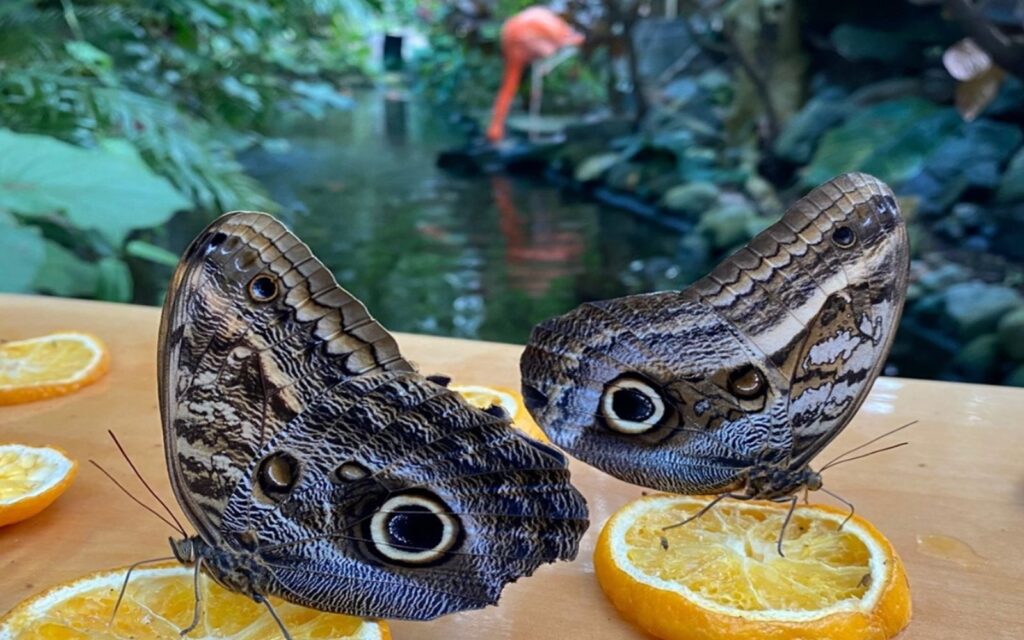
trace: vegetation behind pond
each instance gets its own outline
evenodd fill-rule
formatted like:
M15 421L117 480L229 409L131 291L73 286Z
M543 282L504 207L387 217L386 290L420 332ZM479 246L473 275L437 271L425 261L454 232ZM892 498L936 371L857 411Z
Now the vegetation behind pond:
M585 271L606 274L607 287L580 273L557 280L561 302L659 288L680 288L763 227L809 187L844 170L868 170L895 186L911 223L915 270L905 320L891 360L900 374L1024 385L1024 231L1024 85L1020 81L1021 21L1011 3L929 2L870 2L847 5L790 0L678 2L679 18L667 19L665 3L554 2L589 37L580 55L559 67L545 82L545 112L587 118L601 126L569 127L567 142L543 154L540 175L653 213L673 228L691 230L676 239L653 226L657 245L627 244L611 252L609 234L587 234L596 246ZM0 7L0 268L7 276L2 289L155 304L188 233L222 211L241 208L271 210L330 243L323 230L262 171L293 134L283 122L315 121L351 105L351 87L385 83L402 97L406 83L471 136L489 108L502 71L497 39L502 18L529 4L522 1L401 3L366 0L80 0L15 0ZM395 310L391 327L522 341L529 320L563 310L537 292L519 299L484 300L484 307L450 313L460 296L426 296L417 320ZM427 47L417 52L405 76L382 75L370 43L386 28L425 35ZM495 215L496 197L489 186L479 216ZM343 202L347 192L329 186L341 179L325 176L324 188ZM475 315L478 319L457 325L428 319ZM431 215L402 210L418 229ZM503 323L512 308L530 309L514 324ZM442 188L470 188L472 178L461 179ZM991 45L991 30L999 30L1004 49ZM634 261L608 257L635 251ZM347 264L331 265L359 279ZM392 314L386 300L371 303ZM602 212L601 226L616 228Z

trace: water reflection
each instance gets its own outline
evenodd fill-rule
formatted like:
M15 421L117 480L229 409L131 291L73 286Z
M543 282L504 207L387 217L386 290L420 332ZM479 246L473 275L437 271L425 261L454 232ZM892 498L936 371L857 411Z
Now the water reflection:
M585 300L611 297L650 289L652 284L629 269L633 261L674 255L678 239L653 229L624 213L566 196L553 187L502 175L462 179L434 168L436 152L461 140L437 113L394 91L357 96L355 110L331 114L327 121L282 123L274 135L287 142L245 154L245 165L286 209L281 215L335 273L343 285L357 295L389 329L514 342L525 342L534 323L568 310Z

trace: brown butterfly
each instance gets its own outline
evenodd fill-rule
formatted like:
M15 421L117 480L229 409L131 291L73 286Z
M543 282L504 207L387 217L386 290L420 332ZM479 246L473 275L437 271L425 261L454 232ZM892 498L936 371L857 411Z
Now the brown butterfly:
M174 494L198 534L171 542L175 556L228 588L264 603L268 594L320 610L363 616L422 620L496 603L504 586L547 562L573 558L587 525L585 500L570 484L565 458L555 449L519 434L505 416L473 408L456 393L416 372L390 335L289 230L267 214L236 211L215 221L188 247L174 275L165 304L159 340L159 392L167 465Z
M775 223L697 282L680 292L661 292L588 303L536 327L520 362L526 407L552 440L575 456L625 481L671 492L792 501L798 489L821 489L821 478L809 463L851 420L883 366L903 307L908 279L909 251L906 229L891 190L879 180L863 174L845 174L823 184L795 204Z

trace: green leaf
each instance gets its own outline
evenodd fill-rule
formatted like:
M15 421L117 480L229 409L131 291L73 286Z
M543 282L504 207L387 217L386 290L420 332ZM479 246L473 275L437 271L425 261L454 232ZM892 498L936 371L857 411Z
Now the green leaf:
M98 277L95 297L100 300L116 302L130 302L133 294L133 279L126 263L117 258L109 257L101 259L98 265Z
M961 122L956 110L937 107L933 103L917 98L906 98L879 103L860 111L824 135L809 166L804 169L802 183L809 188L849 171L866 171L891 184L898 184L918 174L926 159Z
M73 58L98 77L112 80L113 62L111 57L106 53L88 42L79 40L64 42L65 51Z
M13 133L7 130L0 130L0 206L25 216L39 216L61 212L78 227L99 230L117 247L123 243L125 235L133 229L153 227L164 223L177 211L191 206L190 202L173 188L167 180L153 173L138 156L104 149L82 149L46 136Z
M66 297L91 297L96 292L98 280L98 270L96 266L80 258L71 251L56 242L45 240L45 262L37 273L32 287L36 291Z
M142 240L133 240L128 242L125 248L126 254L130 256L151 262L171 267L176 267L178 262L178 256L171 252L161 247Z
M0 212L0 292L12 292L16 293L31 291L33 281L44 264L45 256L44 240L38 230L34 228L21 226Z

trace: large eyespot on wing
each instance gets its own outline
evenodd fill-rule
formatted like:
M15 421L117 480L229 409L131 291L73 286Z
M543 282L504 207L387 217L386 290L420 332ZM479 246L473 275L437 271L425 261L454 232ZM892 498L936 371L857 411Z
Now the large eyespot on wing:
M766 430L758 423L741 437L724 429L741 430L748 421L744 404L712 380L716 373L750 362L755 354L732 333L732 329L700 303L690 302L677 293L665 292L586 304L564 315L547 320L535 328L520 361L524 397L528 409L553 442L581 460L623 480L660 490L688 493L710 492L734 485L766 436Z
M369 546L386 560L411 566L422 566L443 560L448 552L457 546L463 532L460 520L441 499L425 490L399 493L388 498L369 519L365 534L369 540Z
M460 396L413 373L373 374L327 391L292 420L266 447L266 451L306 451L298 482L285 499L277 503L252 499L258 487L239 487L225 511L225 540L234 540L244 531L258 531L259 542L252 551L267 570L272 594L306 606L364 616L421 620L496 603L505 584L531 574L543 563L573 558L587 525L585 500L571 485L565 457L551 447L525 438L505 421L468 405ZM257 476L258 465L253 464L248 477Z
M601 416L609 429L626 434L638 434L645 433L657 427L667 415L666 404L660 391L650 382L638 377L630 376L622 376L606 385L601 396L600 406Z
M393 338L369 314L362 304L338 285L329 271L312 255L308 247L270 215L253 212L233 212L220 217L200 233L185 252L172 279L163 312L158 353L158 381L167 463L176 497L193 524L208 539L215 541L225 503L264 444L312 398L329 386L376 371L410 371L413 367L403 359Z

